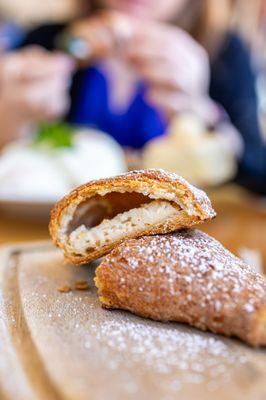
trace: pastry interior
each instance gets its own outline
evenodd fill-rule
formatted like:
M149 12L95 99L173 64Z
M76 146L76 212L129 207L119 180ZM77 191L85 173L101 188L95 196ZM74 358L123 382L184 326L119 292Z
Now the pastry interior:
M72 216L67 222L65 240L65 245L68 251L77 255L84 255L115 242L119 241L126 237L131 237L139 234L148 232L151 228L165 223L174 217L182 216L182 208L175 202L162 199L155 199L141 193L135 192L113 192L103 195L96 195L84 201L78 205Z

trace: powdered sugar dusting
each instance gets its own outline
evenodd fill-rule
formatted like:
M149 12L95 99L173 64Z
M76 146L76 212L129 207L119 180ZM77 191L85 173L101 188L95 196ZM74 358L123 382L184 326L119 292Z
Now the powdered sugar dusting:
M190 333L174 330L172 325L164 325L153 322L132 321L126 318L122 325L115 315L112 320L102 321L100 328L92 325L92 330L96 336L96 340L100 342L102 346L112 352L112 358L107 361L107 366L118 371L124 369L125 355L127 368L133 369L138 365L141 371L146 369L159 378L162 387L167 385L170 392L179 392L187 384L200 384L205 383L210 391L224 384L232 379L230 370L237 362L238 366L247 362L247 358L237 352L232 354L229 346L218 338L214 338L209 335L204 336L197 333Z
M52 333L59 322L58 313L61 313L60 324L60 349L61 355L71 351L73 366L77 371L71 379L76 379L79 372L79 379L87 379L93 388L94 399L100 398L107 399L128 399L129 393L144 400L150 396L155 400L168 399L175 399L177 395L181 395L192 390L195 394L199 389L211 397L215 393L223 390L228 384L233 383L240 371L250 374L249 367L253 356L250 352L243 353L243 348L234 343L209 334L198 332L177 324L166 324L142 319L123 312L102 310L95 293L82 293L82 297L72 292L65 295L59 294L55 291L57 297L48 317L49 321L45 323L45 332ZM104 387L92 386L99 374L105 383ZM33 304L38 302L37 291L31 300ZM81 374L81 366L84 372Z
M60 253L53 250L36 252L20 258L19 269L20 292L22 307L32 338L45 365L46 370L61 394L64 389L62 397L100 400L169 400L184 399L211 400L218 398L241 400L248 398L255 399L258 393L264 398L262 389L258 385L265 387L265 352L251 349L237 341L198 331L185 325L174 323L162 323L140 318L124 311L110 311L102 309L93 284L94 268L75 268L71 265L66 265ZM63 283L72 284L78 280L87 280L91 290L84 292L73 291L61 294L57 289ZM14 321L13 332L19 332L20 319ZM15 370L10 376L14 379ZM140 271L136 265L134 271Z
M266 308L266 282L264 277L256 273L246 264L227 250L217 241L202 232L195 230L184 230L172 234L149 236L125 242L108 255L98 270L100 280L111 267L113 276L108 276L102 279L111 280L114 291L119 293L120 302L116 306L157 319L183 321L203 329L209 329L227 334L240 336L245 340L251 340L249 335L253 328L252 319L254 312ZM123 277L124 283L120 283Z

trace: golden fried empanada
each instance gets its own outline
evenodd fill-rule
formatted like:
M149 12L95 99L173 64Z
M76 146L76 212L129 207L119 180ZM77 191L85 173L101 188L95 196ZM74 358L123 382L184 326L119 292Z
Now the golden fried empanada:
M214 217L215 213L207 196L204 192L195 188L182 178L174 174L167 173L162 170L144 170L142 171L134 171L114 177L90 182L78 188L65 197L57 204L52 212L50 227L51 236L56 244L64 251L66 257L75 264L87 263L104 255L113 249L116 245L129 238L134 238L150 234L167 233L185 227L189 227Z
M209 330L215 333L238 337L252 345L266 345L266 279L261 275L256 273L246 264L223 247L219 242L202 232L193 229L183 230L165 235L145 236L138 239L132 239L124 242L107 255L97 269L95 281L103 307L128 310L140 316L162 321L176 321L186 323L203 330Z

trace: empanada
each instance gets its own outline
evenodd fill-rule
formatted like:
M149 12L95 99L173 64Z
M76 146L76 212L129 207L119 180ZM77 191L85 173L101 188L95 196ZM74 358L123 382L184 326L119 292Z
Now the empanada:
M145 236L138 239L132 239L124 242L107 255L97 269L95 281L102 304L106 308L122 309L130 311L140 316L162 321L174 321L186 323L203 330L209 330L215 333L238 337L252 345L266 345L266 279L261 275L256 273L246 264L227 250L217 241L204 233L197 230L183 230L165 235Z
M114 177L90 182L78 188L65 197L57 204L52 212L50 226L51 235L54 241L64 252L66 257L75 264L87 263L104 255L125 239L139 237L145 234L167 233L180 228L189 227L214 217L215 213L207 196L204 192L195 188L182 178L174 174L167 173L162 170L144 170L142 171L134 171Z

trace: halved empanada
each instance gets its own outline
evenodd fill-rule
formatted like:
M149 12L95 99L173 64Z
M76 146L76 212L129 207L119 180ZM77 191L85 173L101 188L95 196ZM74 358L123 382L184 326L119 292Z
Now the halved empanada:
M145 235L171 232L180 228L189 227L214 217L215 213L207 196L203 191L197 189L177 175L168 173L162 170L146 170L142 171L134 171L114 177L90 182L78 188L65 197L57 204L52 212L50 227L51 235L54 241L64 252L67 258L76 264L86 263L96 259L106 254L122 241L129 238L135 238Z

